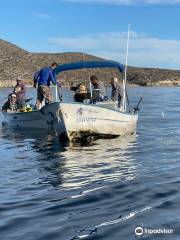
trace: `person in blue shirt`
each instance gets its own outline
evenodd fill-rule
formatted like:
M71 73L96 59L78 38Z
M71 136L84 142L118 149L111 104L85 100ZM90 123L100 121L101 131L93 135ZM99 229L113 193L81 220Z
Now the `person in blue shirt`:
M34 82L33 87L36 88L38 84L37 92L36 109L40 109L42 105L43 100L45 100L45 103L46 105L52 102L53 100L53 96L50 90L50 85L51 83L55 85L57 84L59 85L56 80L56 76L54 70L57 66L57 63L53 62L50 67L45 67L35 73L34 78Z

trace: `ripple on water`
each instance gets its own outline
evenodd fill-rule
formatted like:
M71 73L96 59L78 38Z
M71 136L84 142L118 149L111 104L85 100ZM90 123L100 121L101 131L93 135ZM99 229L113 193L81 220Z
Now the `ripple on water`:
M180 180L179 176L180 168L180 149L179 144L180 140L179 101L179 88L132 88L130 92L132 106L136 104L138 96L144 95L139 116L137 135L109 140L100 140L85 146L79 144L63 146L55 135L42 131L19 131L0 128L0 149L1 153L0 164L0 209L1 215L0 228L1 240L16 240L23 239L30 240L50 240L95 239L113 240L122 239L135 239L134 230L138 225L148 228L174 228L174 234L169 237L176 240L180 238L180 230L179 225L180 217ZM144 239L152 238L145 235ZM162 119L162 111L165 117ZM158 239L164 239L163 235Z

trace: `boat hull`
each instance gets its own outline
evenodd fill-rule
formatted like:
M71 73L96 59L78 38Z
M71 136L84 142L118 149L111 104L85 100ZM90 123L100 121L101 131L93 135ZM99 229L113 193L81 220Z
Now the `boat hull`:
M61 133L65 131L63 123L61 119L60 120L59 107L59 102L54 102L56 103L52 103L45 106L40 110L36 110L29 112L13 112L15 113L6 112L3 113L4 117L3 125L4 124L9 127L25 129L27 128L42 129L48 129L52 128L56 130Z
M134 133L136 130L136 126L138 117L137 115L124 113L116 110L110 109L96 105L79 103L60 103L61 114L62 114L61 118L63 119L66 132L67 136L71 142L72 138L73 139L91 135L109 137L121 136Z

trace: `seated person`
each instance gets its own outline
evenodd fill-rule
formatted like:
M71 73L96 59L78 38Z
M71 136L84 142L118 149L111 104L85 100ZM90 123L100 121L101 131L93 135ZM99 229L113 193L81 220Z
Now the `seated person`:
M10 94L9 94L7 102L5 102L5 103L2 107L2 111L5 112L16 112L18 110L18 106L17 101L16 94L12 93Z
M79 86L74 95L74 98L76 102L83 102L84 100L89 98L90 97L87 91L87 89L84 83L80 83L82 84L79 84Z
M103 101L107 99L107 95L105 87L103 82L98 80L97 76L94 75L90 77L91 84L93 85L92 94L93 100L98 101Z

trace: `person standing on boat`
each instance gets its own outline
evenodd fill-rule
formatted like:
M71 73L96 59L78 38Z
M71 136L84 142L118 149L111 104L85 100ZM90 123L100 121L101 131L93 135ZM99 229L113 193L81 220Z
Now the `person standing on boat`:
M118 107L122 106L121 105L122 100L123 96L123 91L121 86L118 80L118 78L114 77L112 78L111 79L111 85L112 87L111 98L113 101L117 101L115 100L118 99Z
M107 95L105 87L103 82L98 80L97 76L93 75L90 78L91 83L93 86L93 96L94 94L93 99L94 99L98 101L102 101L106 99L107 99Z
M40 109L42 105L43 100L45 99L45 103L46 105L52 102L53 100L53 96L50 90L50 85L52 82L55 86L57 83L56 78L54 70L57 66L57 63L55 62L53 63L52 63L50 67L45 67L35 73L34 78L34 84L33 86L35 89L38 83L37 93L36 108L36 109Z
M23 109L26 105L26 88L25 83L21 77L17 77L16 81L17 83L15 87L14 86L14 91L12 91L16 94L17 100L17 104L19 109Z

